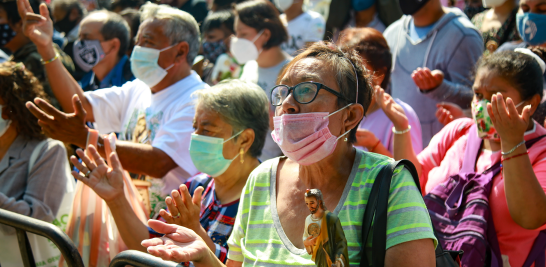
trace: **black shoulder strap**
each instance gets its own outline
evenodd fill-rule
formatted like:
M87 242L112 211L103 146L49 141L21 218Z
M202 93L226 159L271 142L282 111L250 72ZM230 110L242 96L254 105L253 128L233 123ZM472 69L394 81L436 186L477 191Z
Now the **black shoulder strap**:
M375 180L370 193L363 218L362 229L362 237L361 258L360 267L368 267L370 262L367 257L365 249L367 244L369 234L373 221L374 233L372 243L372 267L383 267L385 258L386 250L387 215L389 192L393 174L395 169L400 166L404 166L411 174L420 193L421 191L419 180L416 169L412 163L408 160L403 160L392 162L382 168Z

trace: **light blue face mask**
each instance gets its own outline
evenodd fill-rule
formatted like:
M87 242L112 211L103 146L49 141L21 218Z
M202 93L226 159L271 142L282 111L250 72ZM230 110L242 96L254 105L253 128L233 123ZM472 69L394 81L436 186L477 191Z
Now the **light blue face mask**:
M174 66L174 63L165 69L161 68L158 64L158 60L160 53L169 49L175 46L175 44L160 50L139 46L135 46L131 55L131 69L135 77L143 82L151 88L161 82L168 72L166 71Z
M237 158L239 154L232 159L225 159L223 155L223 144L238 136L242 131L225 140L225 141L221 138L207 136L194 134L191 135L191 140L189 149L191 158L194 164L199 171L207 174L213 177L221 176L229 167L233 160Z
M517 14L517 28L520 35L523 41L531 45L540 45L546 43L546 15L531 13L528 12L523 14Z

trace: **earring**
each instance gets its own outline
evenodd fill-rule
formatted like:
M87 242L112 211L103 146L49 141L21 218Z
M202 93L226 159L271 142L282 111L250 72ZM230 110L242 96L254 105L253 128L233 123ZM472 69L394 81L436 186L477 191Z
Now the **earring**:
M240 150L240 160L241 164L244 163L244 150L242 147Z
M346 138L344 138L344 142L347 142L349 140Z

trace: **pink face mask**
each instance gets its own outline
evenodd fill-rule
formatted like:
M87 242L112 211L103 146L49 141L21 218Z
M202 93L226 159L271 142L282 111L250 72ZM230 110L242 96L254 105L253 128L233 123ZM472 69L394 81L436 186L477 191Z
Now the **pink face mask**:
M328 127L329 121L329 117L351 105L350 104L330 114L326 112L320 112L293 114L286 114L274 117L274 130L271 134L273 139L279 146L283 152L287 157L301 165L310 165L319 161L332 154L336 147L338 140L350 132L350 130L338 137L332 135Z

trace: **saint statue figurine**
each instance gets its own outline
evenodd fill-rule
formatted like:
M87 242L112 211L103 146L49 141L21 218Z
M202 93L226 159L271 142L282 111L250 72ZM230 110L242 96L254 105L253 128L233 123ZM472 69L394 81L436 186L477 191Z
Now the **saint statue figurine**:
M307 189L305 195L305 201L307 206L311 213L305 220L305 226L303 238L306 251L310 254L317 267L348 267L348 255L347 242L339 218L333 213L328 211L324 203L321 191L317 189Z

